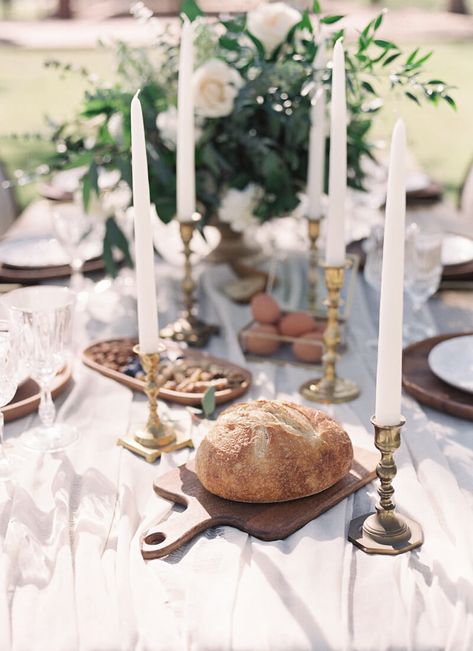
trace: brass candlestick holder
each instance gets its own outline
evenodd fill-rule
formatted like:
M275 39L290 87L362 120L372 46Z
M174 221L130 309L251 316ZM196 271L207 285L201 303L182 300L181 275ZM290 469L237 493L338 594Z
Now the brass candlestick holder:
M159 416L157 408L157 399L160 388L157 379L161 351L153 353L141 353L139 345L133 346L133 352L139 356L145 375L145 392L148 398L149 410L147 422L138 428L131 434L122 439L118 439L117 443L133 452L142 456L149 462L153 462L160 457L162 452L170 452L185 447L193 447L192 438L175 428L172 423L162 421Z
M195 307L194 292L196 285L193 279L191 259L191 242L195 226L200 220L200 214L194 213L191 220L187 222L180 222L180 233L184 248L185 263L184 264L184 277L182 282L182 286L184 297L184 314L175 322L166 326L160 333L161 338L169 338L175 341L184 342L191 346L204 347L212 335L218 334L219 330L218 326L206 324L195 316Z
M318 289L318 256L317 243L320 232L320 219L312 219L308 218L308 233L310 246L309 251L308 285L309 286L308 297L308 306L309 310L312 314L316 314Z
M394 451L400 447L400 431L405 422L403 417L398 425L390 426L377 425L374 416L371 420L375 429L375 445L382 455L376 470L380 485L378 492L380 499L375 512L356 518L350 522L348 539L355 545L367 553L375 554L396 555L409 551L423 544L423 531L418 523L406 517L396 513L393 498L394 490L392 483L397 471L396 465L394 461Z
M323 357L323 377L308 381L301 386L300 392L303 397L309 400L324 404L341 403L355 399L360 393L359 389L355 382L338 377L336 373L336 363L339 356L336 351L341 340L339 322L339 308L343 303L340 297L340 293L344 284L345 268L351 264L348 259L344 266L332 266L324 265L324 271L327 294L324 304L327 308L327 324L323 337L325 349Z

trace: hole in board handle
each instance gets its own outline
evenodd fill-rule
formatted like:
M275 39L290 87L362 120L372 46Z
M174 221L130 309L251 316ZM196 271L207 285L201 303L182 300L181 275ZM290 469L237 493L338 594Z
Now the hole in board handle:
M149 545L158 545L162 543L166 540L166 536L164 533L160 532L154 532L152 533L147 535L144 539L145 543Z

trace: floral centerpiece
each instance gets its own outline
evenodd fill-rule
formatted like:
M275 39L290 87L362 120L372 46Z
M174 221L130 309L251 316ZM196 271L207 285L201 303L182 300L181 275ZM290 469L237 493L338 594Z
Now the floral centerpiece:
M334 42L345 34L343 28L338 29L342 16L322 15L318 0L314 0L312 10L302 12L281 2L262 4L245 15L206 19L194 0L183 0L182 11L195 22L194 39L196 64L193 81L196 115L196 183L197 201L205 223L217 217L235 230L244 230L249 225L287 214L294 210L306 185L311 98L318 84L324 84L330 93L331 62L315 70L314 63L324 40L329 59ZM51 136L57 150L49 162L50 170L78 167L85 168L81 181L83 204L89 210L93 196L100 197L100 170L117 171L117 186L131 183L130 138L130 100L139 87L147 139L151 199L161 220L168 223L176 214L176 176L177 70L179 50L179 31L170 23L163 25L139 2L134 10L138 19L147 19L155 30L155 42L150 49L131 48L123 43L116 44L117 80L112 83L91 82L75 119L55 126ZM375 156L369 138L374 116L383 108L379 93L382 83L387 80L391 89L399 89L409 100L419 103L423 100L436 104L441 100L453 105L448 85L439 80L421 81L421 68L431 53L421 53L418 48L405 56L395 43L376 37L384 17L384 12L369 22L356 39L346 44L348 122L348 183L361 190L364 182L363 158ZM115 226L107 229L105 245L106 259L111 261L111 247L126 248L126 243ZM59 62L50 62L51 67L64 68Z

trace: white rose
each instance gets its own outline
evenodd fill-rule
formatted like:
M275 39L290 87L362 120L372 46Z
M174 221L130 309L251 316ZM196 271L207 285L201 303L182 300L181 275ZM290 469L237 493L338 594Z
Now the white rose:
M258 39L263 45L268 55L272 53L276 47L285 40L290 29L301 20L301 15L299 11L281 2L277 2L269 4L262 4L247 14L247 27L250 33Z
M108 130L112 138L119 144L123 144L123 115L120 113L113 113L110 117L108 121Z
M156 126L160 134L162 139L167 146L172 149L175 149L177 141L177 130L178 114L176 106L170 106L167 110L158 114L156 118ZM195 123L194 132L195 141L197 142L202 135L202 129Z
M229 115L233 109L234 101L239 89L244 82L238 72L223 61L216 59L211 59L198 68L195 72L193 78L193 86L195 106L196 110L201 116L213 118Z
M258 224L258 219L254 216L254 211L263 194L262 188L254 184L249 184L243 191L232 188L228 189L222 199L218 211L219 219L223 222L228 224L234 231L241 232L245 231L249 227Z

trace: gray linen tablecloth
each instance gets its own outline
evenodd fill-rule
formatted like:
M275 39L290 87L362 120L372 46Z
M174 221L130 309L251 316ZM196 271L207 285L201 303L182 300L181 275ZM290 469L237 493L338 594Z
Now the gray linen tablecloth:
M143 562L139 540L148 527L167 517L178 517L166 501L153 495L152 479L187 460L192 453L187 449L165 456L154 466L116 446L116 439L147 411L145 399L82 366L77 356L72 387L58 402L61 416L81 429L80 443L60 453L38 454L21 449L18 436L37 419L35 415L7 425L8 452L15 465L17 483L0 488L0 649L19 651L159 651L221 651L386 650L465 651L473 649L473 429L470 423L423 408L405 395L402 408L408 423L402 431L403 444L396 457L399 471L395 483L398 508L422 523L426 541L420 550L394 558L366 555L347 542L347 525L352 518L374 508L377 485L370 484L282 542L265 543L229 527L212 529L166 559ZM202 266L198 296L204 319L221 324L222 334L209 345L210 352L249 367L255 380L248 399L275 398L302 401L297 387L316 373L306 369L264 363L246 364L237 339L237 331L249 321L249 308L233 305L218 289L232 275L228 268ZM376 297L360 276L349 325L348 348L339 365L340 374L352 378L363 388L359 400L329 409L343 423L356 445L373 448L373 434L369 419L374 409L375 348L366 343L376 337ZM430 312L440 332L473 329L472 295L442 293L430 302ZM77 349L92 338L131 334L137 330L131 305L115 311L109 324L84 312L77 316ZM180 269L161 260L156 267L161 324L176 317ZM288 269L296 268L299 254L285 258ZM198 440L205 427L195 433Z

